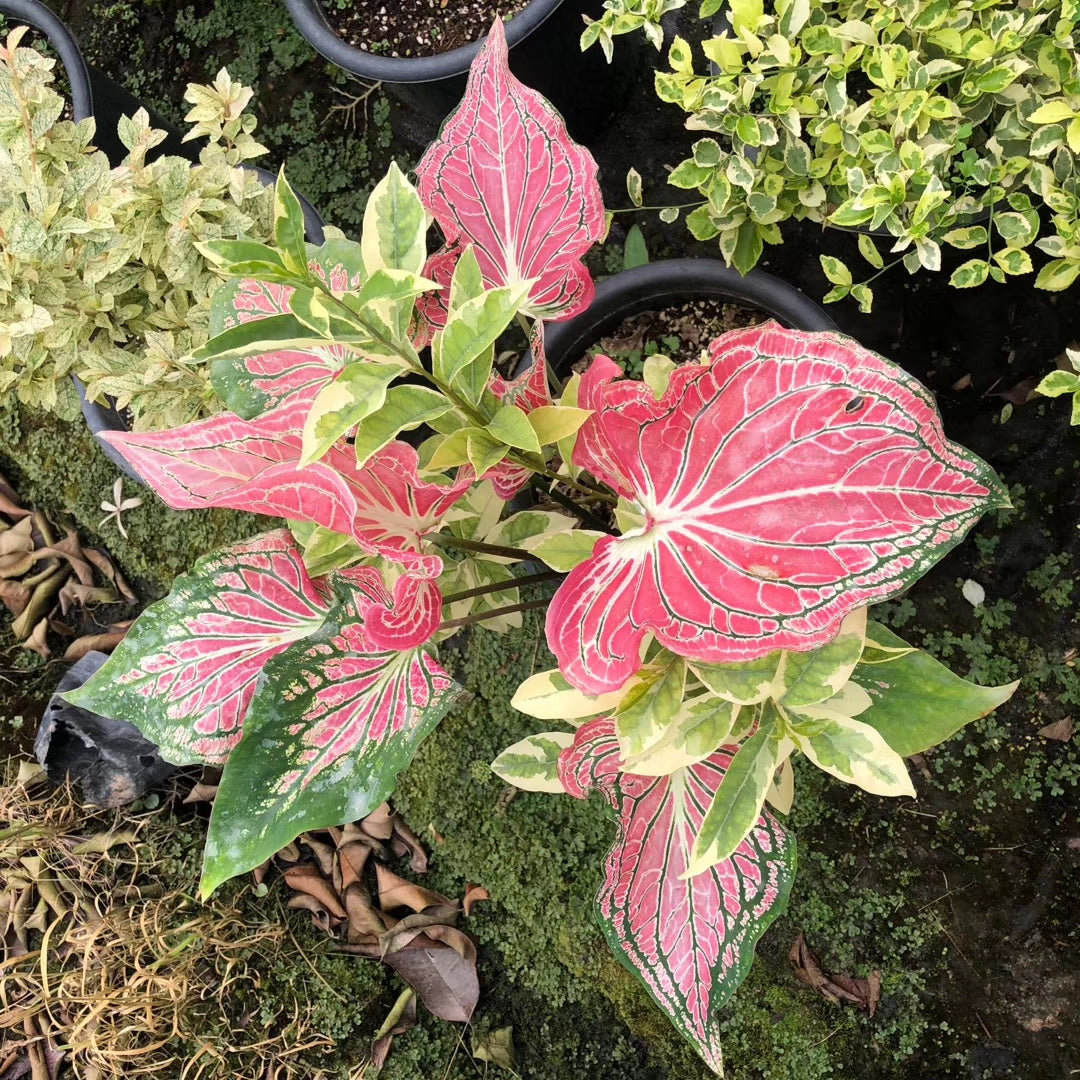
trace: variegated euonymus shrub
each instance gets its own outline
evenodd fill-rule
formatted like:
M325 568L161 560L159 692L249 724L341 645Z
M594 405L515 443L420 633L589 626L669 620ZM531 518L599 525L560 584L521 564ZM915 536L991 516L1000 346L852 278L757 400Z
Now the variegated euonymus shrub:
M543 99L510 76L499 22L475 62L464 100L419 165L416 189L394 168L371 194L361 240L305 246L299 207L283 178L275 189L275 248L240 241L205 246L231 281L214 299L214 337L201 352L228 413L166 432L109 437L171 507L229 506L287 519L289 525L204 558L140 619L100 673L69 699L102 713L134 720L172 762L224 764L205 852L202 892L260 863L300 832L358 818L378 804L459 692L436 658L437 644L465 624L498 629L521 622L520 585L565 575L546 614L546 635L560 668L529 678L514 700L524 712L565 725L508 748L494 769L519 787L582 796L599 788L619 821L596 906L609 942L713 1067L720 1062L716 1012L749 966L755 941L783 906L794 874L794 842L765 800L784 812L792 799L791 755L798 750L827 771L881 795L914 795L902 757L936 743L1007 698L1013 687L984 689L963 681L868 618L867 605L898 592L953 547L983 511L1007 504L1004 489L989 467L946 440L930 395L903 371L840 335L795 333L772 323L720 337L700 362L675 369L653 360L638 383L602 357L554 394L543 351L544 323L582 310L594 291L580 256L605 230L595 164ZM496 341L516 317L530 328L534 366L511 382L492 370ZM506 503L530 484L551 496L507 515ZM397 436L423 424L436 431L417 451ZM429 259L424 238L434 217L447 245ZM551 566L514 576L515 562Z
M245 111L253 93L221 71L212 86L188 85L188 138L207 138L197 165L174 155L145 160L166 133L151 128L144 110L120 121L118 135L129 153L115 169L94 145L95 120L61 120L65 102L52 86L54 61L19 43L26 29L17 27L0 47L0 392L16 393L21 401L71 419L79 416L79 403L69 375L81 377L93 399L107 393L129 410L136 430L173 426L220 408L201 366L190 363L189 353L209 337L210 295L221 280L195 245L202 240L247 236L268 239L271 227L270 196L261 180L242 164L266 151L253 137L256 117Z
M1077 0L794 0L700 0L701 18L723 14L728 22L700 44L701 56L677 36L654 83L659 97L686 110L686 126L702 135L668 177L670 185L700 194L701 202L688 214L687 225L698 240L716 240L726 261L745 274L759 261L765 244L781 243L784 223L793 218L878 232L860 237L859 250L869 267L851 269L835 257L822 257L823 270L833 285L825 301L852 296L865 311L872 305L871 281L901 263L909 273L941 270L943 246L971 252L949 279L959 289L1034 273L1033 246L1051 257L1034 277L1035 287L1063 291L1080 276L1080 51ZM688 0L605 0L603 16L584 29L582 47L598 43L610 57L614 36L643 28L658 50L664 41L659 19Z

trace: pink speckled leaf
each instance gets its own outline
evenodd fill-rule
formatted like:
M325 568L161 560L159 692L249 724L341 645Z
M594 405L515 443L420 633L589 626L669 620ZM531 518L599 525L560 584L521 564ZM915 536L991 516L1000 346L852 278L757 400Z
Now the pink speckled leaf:
M368 632L373 584L368 576L349 571L333 576L338 603L319 632L270 660L245 724L245 736L229 757L215 803L206 846L201 891L205 897L226 879L262 863L303 831L334 826L366 816L391 793L399 771L407 766L420 742L434 729L460 690L426 650L384 651L373 645Z
M433 257L424 274L448 285L455 250L472 243L486 285L496 287L535 279L525 311L539 318L566 318L588 306L595 288L580 256L605 234L605 217L595 162L587 150L570 140L561 117L540 94L522 85L509 71L505 35L501 20L496 20L488 39L474 60L463 99L417 167L419 196L442 229L450 251ZM445 319L445 297L441 314L436 305L426 304L426 314L439 326Z
M95 677L68 697L73 703L105 716L131 721L174 764L223 763L240 738L243 719L266 661L321 627L329 606L329 591L322 582L309 580L298 548L287 530L276 530L199 559L190 573L178 577L169 595L146 610Z
M763 814L731 858L690 879L683 880L696 834L735 749L727 746L704 761L663 777L644 777L619 772L620 752L612 718L599 718L580 727L572 745L559 754L559 779L569 793L582 799L597 787L613 808L618 825L618 838L605 860L604 880L595 902L602 931L619 959L640 978L653 998L714 1071L723 1069L718 1012L748 972L757 940L784 908L795 872L795 843L770 813Z
M644 384L616 378L620 369L605 357L596 358L580 384L579 405L594 411L579 432L573 461L641 507L646 525L635 537L600 539L591 557L572 571L555 596L547 617L548 641L568 682L592 695L618 688L637 670L640 644L648 631L675 654L711 662L747 661L779 648L804 652L832 639L846 613L902 590L952 548L984 511L1008 505L1007 493L990 466L946 439L931 395L905 371L838 334L795 332L770 323L724 335L712 344L710 364L676 369L660 402Z

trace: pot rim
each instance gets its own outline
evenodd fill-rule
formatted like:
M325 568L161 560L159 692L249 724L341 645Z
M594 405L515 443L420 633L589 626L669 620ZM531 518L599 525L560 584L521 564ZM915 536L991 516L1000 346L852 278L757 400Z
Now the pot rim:
M577 361L596 340L633 315L703 298L729 298L734 302L757 308L790 328L810 331L839 332L839 327L822 307L791 284L763 270L755 269L744 277L720 260L709 258L681 258L647 264L620 272L598 283L593 301L585 311L569 320L547 324L545 328L545 350L554 369L558 371L562 363ZM525 370L532 358L524 358L518 370Z
M447 52L423 57L392 57L378 56L348 44L328 22L320 0L285 0L285 4L299 32L323 57L340 67L365 79L397 84L428 83L463 75L469 68L483 41L477 41ZM564 0L529 0L527 6L506 24L507 44L511 49L535 31L560 7Z

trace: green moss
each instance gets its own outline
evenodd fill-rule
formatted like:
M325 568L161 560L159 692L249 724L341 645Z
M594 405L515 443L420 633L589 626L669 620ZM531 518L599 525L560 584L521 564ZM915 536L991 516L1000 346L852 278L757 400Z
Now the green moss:
M29 410L10 398L0 400L0 467L26 504L42 509L57 521L72 520L84 543L101 545L111 552L145 601L164 594L176 575L188 570L198 556L267 528L267 520L226 510L172 512L146 489L137 489L144 504L122 515L127 537L122 536L113 521L99 528L102 501L111 499L118 470L104 455L82 420L68 424L49 414ZM136 495L136 485L125 477L125 494Z

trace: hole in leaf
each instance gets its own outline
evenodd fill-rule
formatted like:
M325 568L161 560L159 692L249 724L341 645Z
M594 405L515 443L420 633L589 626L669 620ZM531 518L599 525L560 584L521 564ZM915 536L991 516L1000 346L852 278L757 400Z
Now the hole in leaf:
M848 414L852 414L860 410L866 402L866 398L860 394L848 401L844 408L844 412Z

